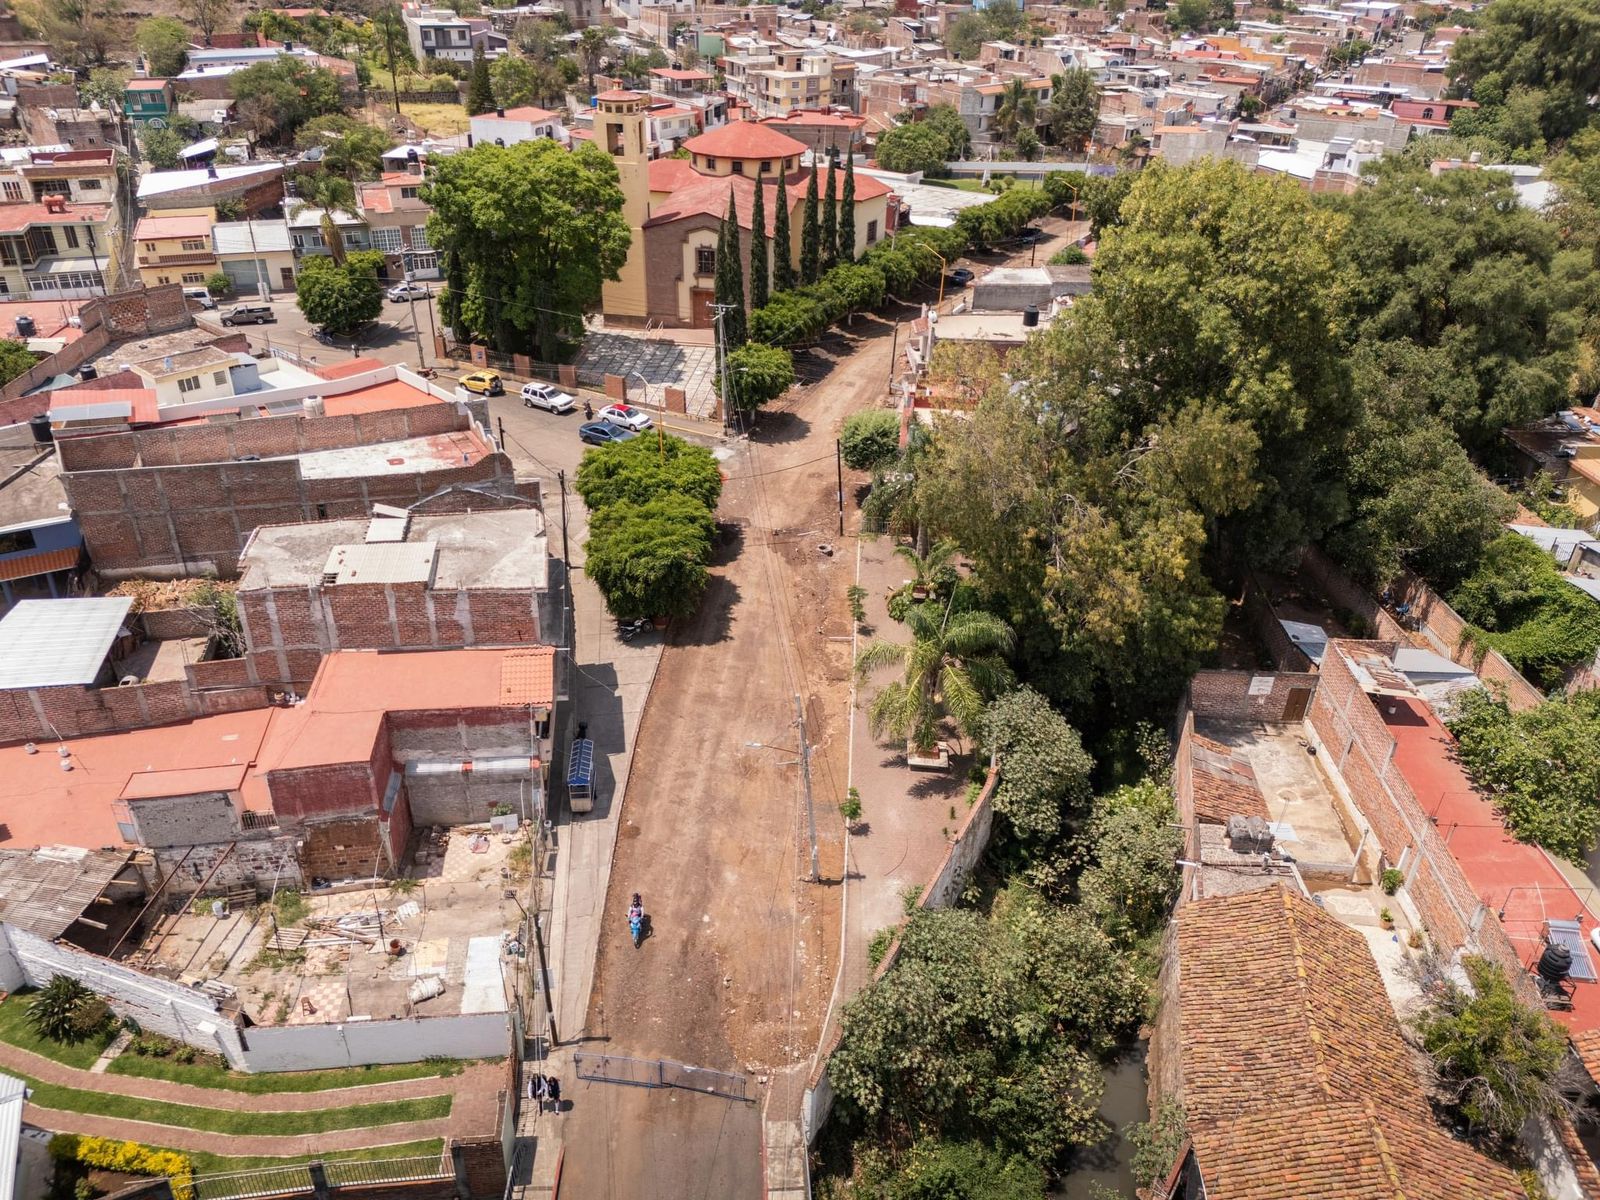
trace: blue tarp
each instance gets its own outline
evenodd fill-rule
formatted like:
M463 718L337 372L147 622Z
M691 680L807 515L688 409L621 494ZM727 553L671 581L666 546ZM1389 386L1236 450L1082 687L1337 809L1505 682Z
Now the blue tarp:
M593 782L593 742L589 739L577 739L572 744L568 767L567 784L569 788L588 788Z

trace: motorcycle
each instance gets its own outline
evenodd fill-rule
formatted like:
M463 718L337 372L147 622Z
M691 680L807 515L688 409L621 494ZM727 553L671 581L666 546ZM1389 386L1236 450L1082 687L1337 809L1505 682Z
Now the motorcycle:
M630 931L634 947L638 948L642 945L644 926L644 915L639 894L635 893L628 911Z
M618 623L618 637L625 642L630 641L647 627L648 622L643 618Z

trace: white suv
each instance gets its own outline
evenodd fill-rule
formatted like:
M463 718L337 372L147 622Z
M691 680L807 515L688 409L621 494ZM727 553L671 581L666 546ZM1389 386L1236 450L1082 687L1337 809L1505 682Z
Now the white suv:
M523 385L520 393L524 406L542 408L554 413L563 413L572 411L576 404L575 397L547 384L534 382Z

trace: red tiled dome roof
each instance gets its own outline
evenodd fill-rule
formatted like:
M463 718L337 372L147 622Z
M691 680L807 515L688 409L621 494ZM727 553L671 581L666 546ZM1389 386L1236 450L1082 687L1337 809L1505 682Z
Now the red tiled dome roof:
M692 153L711 157L741 159L775 159L799 156L806 151L807 146L769 126L754 122L733 122L686 140L682 145Z

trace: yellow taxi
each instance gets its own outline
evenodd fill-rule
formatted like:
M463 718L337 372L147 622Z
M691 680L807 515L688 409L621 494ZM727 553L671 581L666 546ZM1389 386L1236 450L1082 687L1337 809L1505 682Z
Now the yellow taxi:
M460 386L470 392L478 394L496 396L504 394L504 386L501 376L496 371L484 369L471 372L461 377L459 381Z

